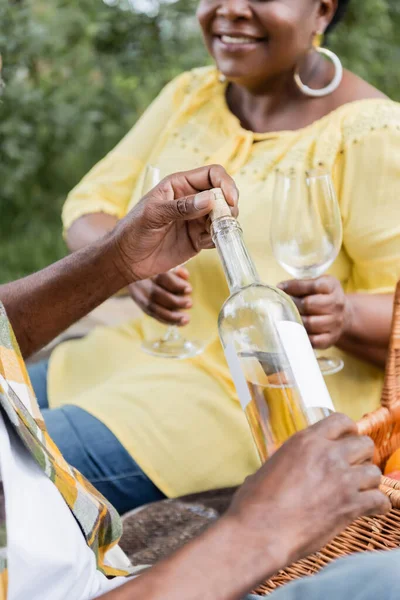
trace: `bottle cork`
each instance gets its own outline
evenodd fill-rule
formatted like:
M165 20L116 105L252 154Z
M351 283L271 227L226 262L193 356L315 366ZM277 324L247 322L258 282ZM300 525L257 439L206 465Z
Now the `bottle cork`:
M214 203L214 207L210 214L210 218L212 222L219 218L226 217L231 217L231 209L227 203L224 195L221 188L215 188L211 190L213 192L215 199Z

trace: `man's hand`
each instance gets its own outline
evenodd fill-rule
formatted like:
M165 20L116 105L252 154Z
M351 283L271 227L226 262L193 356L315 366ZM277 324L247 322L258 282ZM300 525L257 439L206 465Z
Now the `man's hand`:
M358 437L355 423L343 415L336 414L295 435L275 453L259 472L247 479L237 494L227 515L237 523L241 532L241 542L247 553L251 551L256 560L257 555L268 565L267 557L278 556L280 568L318 550L354 520L361 516L386 513L391 507L389 500L378 488L381 476L379 468L371 464L375 445L369 437Z
M323 276L314 280L291 280L280 283L278 287L293 298L302 317L304 325L314 348L319 349L326 349L335 345L351 326L352 314L351 305L338 280L331 276Z
M356 425L345 416L336 414L291 438L257 473L248 479L237 493L228 512L212 527L166 560L161 562L134 581L105 596L103 600L126 600L145 597L150 600L174 600L181 597L187 600L200 600L216 598L223 600L235 600L241 598L258 584L293 562L319 549L359 516L387 512L390 508L390 501L378 488L381 474L378 468L371 464L373 445L371 438L358 437Z
M174 174L166 178L148 194L139 203L117 226L114 233L119 252L119 259L117 267L123 274L128 284L165 272L195 256L200 250L213 247L211 237L207 227L207 218L213 207L214 196L210 189L216 187L221 187L234 215L237 214L238 191L232 179L222 167L214 165L183 173Z
M207 216L213 207L214 196L209 190L214 187L221 187L234 215L237 214L238 191L233 181L222 167L212 166L174 175L165 179L136 206L110 233L44 270L18 281L0 287L0 299L5 305L24 356L29 356L37 350L118 291L141 278L147 278L166 271L188 260L203 248L211 247L212 243L207 227Z
M186 311L193 307L191 296L192 288L189 282L189 273L185 267L179 267L171 271L158 275L148 279L131 284L128 288L131 296L137 305L148 315L167 325L172 325L183 326L188 324L190 320L190 316Z

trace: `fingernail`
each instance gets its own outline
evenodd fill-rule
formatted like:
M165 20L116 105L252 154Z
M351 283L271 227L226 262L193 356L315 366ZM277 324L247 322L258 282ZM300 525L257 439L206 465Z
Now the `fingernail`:
M192 308L193 305L192 300L191 302L190 300L186 302L185 305L186 308Z
M181 325L185 325L189 323L189 319L190 320L188 316L183 316L180 320Z
M279 283L278 282L277 287L280 289L284 291L285 290L287 286L286 283L282 282L283 283Z
M185 287L184 290L184 294L188 294L187 295L192 293L192 288L188 286L189 287Z
M194 201L194 207L198 210L202 210L206 208L210 205L210 193L206 191L200 193L195 196Z

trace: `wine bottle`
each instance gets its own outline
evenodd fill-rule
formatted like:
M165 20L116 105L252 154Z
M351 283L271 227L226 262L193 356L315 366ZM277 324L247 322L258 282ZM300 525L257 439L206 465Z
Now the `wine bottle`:
M296 432L324 418L334 411L334 407L300 316L292 299L279 289L262 283L244 242L241 228L237 220L233 217L221 189L216 187L214 208L211 214L211 229L213 240L219 254L231 294L222 307L218 321L219 333L227 361L241 405L246 414L260 458L263 462L284 442Z

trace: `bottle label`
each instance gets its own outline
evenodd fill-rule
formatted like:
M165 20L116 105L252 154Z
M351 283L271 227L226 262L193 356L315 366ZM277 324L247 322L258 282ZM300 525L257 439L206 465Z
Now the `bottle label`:
M308 408L325 408L335 412L334 406L327 388L305 328L298 323L287 321L282 321L275 324L283 347L287 356L295 381L300 392L304 405Z
M225 348L225 355L240 402L240 403L244 411L252 399L250 393L242 367L233 342L229 342Z

